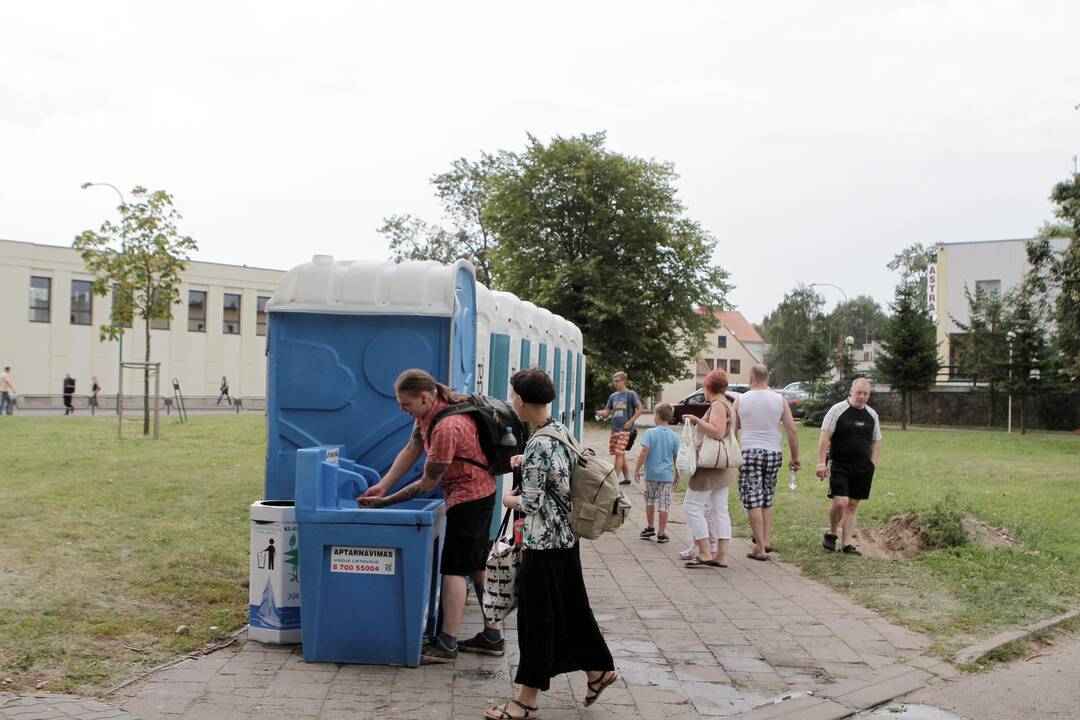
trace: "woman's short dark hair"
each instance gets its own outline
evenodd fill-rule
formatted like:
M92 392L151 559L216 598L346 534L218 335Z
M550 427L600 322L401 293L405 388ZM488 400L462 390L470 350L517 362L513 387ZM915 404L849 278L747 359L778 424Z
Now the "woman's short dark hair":
M510 378L510 384L514 391L525 403L532 404L545 405L553 401L555 397L555 388L550 376L540 367L531 367L517 372Z

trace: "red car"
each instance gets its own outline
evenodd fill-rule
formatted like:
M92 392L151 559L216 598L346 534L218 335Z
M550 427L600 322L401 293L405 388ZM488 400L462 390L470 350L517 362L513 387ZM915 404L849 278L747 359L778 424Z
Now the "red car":
M705 399L704 390L700 389L683 398L680 402L673 404L674 415L671 424L680 424L686 414L702 417L709 408L709 404ZM729 385L728 390L725 394L727 400L733 404L738 395L749 390L749 385Z

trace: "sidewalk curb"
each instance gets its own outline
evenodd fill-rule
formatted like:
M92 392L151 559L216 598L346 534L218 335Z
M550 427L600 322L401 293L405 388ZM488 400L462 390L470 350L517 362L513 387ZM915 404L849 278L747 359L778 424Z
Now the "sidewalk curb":
M1018 630L1007 631L982 642L967 647L957 652L953 659L954 664L961 666L977 662L999 648L1010 643L1028 639L1039 632L1056 627L1066 622L1080 617L1080 608L1067 613L1042 621L1027 626Z
M871 674L868 679L843 681L813 694L785 698L733 716L733 720L841 720L928 686L938 677L951 676L957 672L950 666L926 657L921 668L900 664L885 667Z

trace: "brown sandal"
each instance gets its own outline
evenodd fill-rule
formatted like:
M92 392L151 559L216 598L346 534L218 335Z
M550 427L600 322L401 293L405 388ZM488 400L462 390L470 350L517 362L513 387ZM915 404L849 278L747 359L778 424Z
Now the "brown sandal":
M760 555L754 552L747 553L747 558L756 560L761 561L768 561L770 557L766 554L762 554Z
M538 711L538 706L533 706L527 705L515 699L512 699L499 706L492 707L485 713L484 717L490 720L538 720L539 716ZM511 703L515 704L522 709L525 713L524 715L512 715L508 710ZM492 712L497 712L499 715L491 715Z
M615 681L618 677L617 673L613 670L601 674L601 676L595 680L587 682L588 689L586 697L583 702L584 707L588 707L595 703L603 691Z

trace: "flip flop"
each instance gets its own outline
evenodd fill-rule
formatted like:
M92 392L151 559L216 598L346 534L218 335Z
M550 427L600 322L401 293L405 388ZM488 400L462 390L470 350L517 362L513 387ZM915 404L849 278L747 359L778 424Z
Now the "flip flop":
M767 554L763 555L759 555L753 552L747 553L747 558L756 560L761 561L768 561L769 559Z
M684 567L689 568L712 567L719 567L724 568L728 565L722 564L715 560L703 560L700 558L695 558L685 563Z
M512 699L499 706L492 707L485 713L484 717L490 720L538 720L539 716L537 706L531 706L520 702L515 699ZM512 703L524 710L525 714L520 716L509 714L508 709L511 703ZM492 712L500 713L497 715L491 715Z
M587 682L588 690L586 697L583 702L584 707L588 707L595 703L603 691L615 681L618 677L617 673L613 670L604 673L596 680Z

